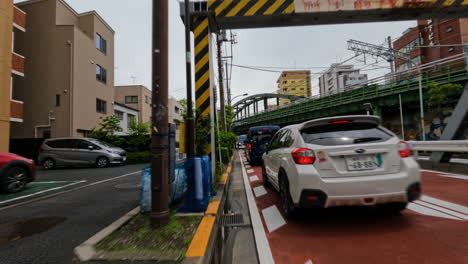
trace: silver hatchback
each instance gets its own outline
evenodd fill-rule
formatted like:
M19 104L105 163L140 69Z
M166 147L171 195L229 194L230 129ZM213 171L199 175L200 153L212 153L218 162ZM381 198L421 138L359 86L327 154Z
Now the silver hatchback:
M96 139L88 138L54 138L54 139L46 139L40 148L39 158L38 158L44 169L52 169L57 167L72 166L88 166L93 165L102 168L110 166L112 164L124 164L127 158L127 154L125 150L122 149Z

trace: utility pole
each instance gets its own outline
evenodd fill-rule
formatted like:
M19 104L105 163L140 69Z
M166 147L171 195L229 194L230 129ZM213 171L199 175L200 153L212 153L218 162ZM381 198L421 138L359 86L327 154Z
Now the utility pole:
M391 60L389 60L391 72L393 74L395 71L395 66L394 68L395 63L395 59ZM393 51L392 41L391 40L391 36L389 36L387 37L388 47L390 51ZM392 54L392 55L394 58L396 57Z
M220 119L222 126L222 128L225 132L227 129L226 130L225 101L224 92L223 71L222 57L221 50L222 42L223 40L219 37L222 33L222 31L220 31L217 35L217 49L218 69L219 88L220 92L220 104L221 110Z
M185 26L185 37L186 59L186 87L187 107L186 130L186 146L187 158L190 159L195 157L195 126L193 110L192 85L192 77L191 68L192 70L191 61L191 41L190 37L191 25L191 18L189 0L185 0L185 14L184 18ZM162 2L167 2L166 0Z
M152 211L150 216L151 222L154 227L161 227L167 225L169 221L169 211L168 202L170 185L169 184L169 146L168 107L168 1L153 0L153 16L152 20L153 24L152 41L152 129L151 152L151 191Z

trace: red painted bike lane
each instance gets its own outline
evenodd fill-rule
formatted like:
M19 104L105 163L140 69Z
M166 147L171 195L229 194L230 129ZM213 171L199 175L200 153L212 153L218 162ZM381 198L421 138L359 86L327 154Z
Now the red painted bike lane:
M422 179L424 199L412 204L400 215L390 215L378 210L370 208L336 208L303 212L295 220L287 220L280 214L279 195L272 187L263 188L261 167L249 167L248 162L244 162L246 171L255 199L275 263L301 263L326 264L345 263L349 264L376 263L388 264L403 263L437 263L464 264L468 263L468 216L467 199L462 190L468 190L468 180L450 177L445 174L424 171Z

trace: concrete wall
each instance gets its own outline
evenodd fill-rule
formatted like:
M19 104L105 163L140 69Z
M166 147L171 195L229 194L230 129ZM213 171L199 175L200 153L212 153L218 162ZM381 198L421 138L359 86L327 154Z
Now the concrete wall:
M28 13L28 29L26 33L18 37L18 52L26 57L26 66L27 74L23 82L18 85L17 99L24 101L24 124L14 124L12 138L31 138L35 136L35 126L49 125L49 111L55 119L51 124L51 137L84 136L78 130L88 131L98 126L100 116L106 116L96 112L96 97L107 101L107 115L112 115L114 68L114 39L113 32L92 15L83 19L94 22L90 30L88 23L84 26L87 31L93 30L93 33L85 33L79 28L80 20L76 13L60 0L42 0L18 5ZM107 55L96 49L94 37L96 30L107 40ZM107 84L97 81L95 72L96 62L107 69ZM49 128L39 128L37 137L43 137L42 133ZM60 96L60 106L56 106L56 95Z
M9 148L10 128L10 89L12 53L12 48L13 10L13 0L1 0L0 3L0 152L7 152Z

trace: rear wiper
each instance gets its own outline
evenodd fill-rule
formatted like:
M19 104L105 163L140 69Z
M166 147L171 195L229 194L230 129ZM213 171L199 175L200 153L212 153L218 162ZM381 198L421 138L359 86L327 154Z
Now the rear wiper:
M376 141L382 140L382 138L378 137L366 137L362 138L359 138L354 140L353 143L354 144L367 142Z

